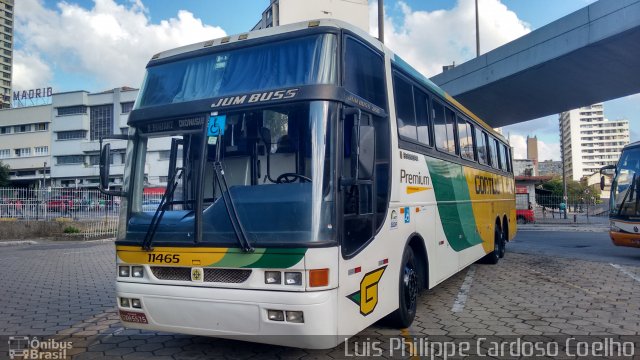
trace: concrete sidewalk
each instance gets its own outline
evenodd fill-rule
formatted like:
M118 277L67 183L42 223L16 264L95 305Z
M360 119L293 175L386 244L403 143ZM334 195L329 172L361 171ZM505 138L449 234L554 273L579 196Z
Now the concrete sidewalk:
M560 224L561 223L555 224L544 223L542 224L537 223L535 224L518 224L517 228L519 232L520 231L542 231L565 232L609 232L609 224L572 224L574 223Z

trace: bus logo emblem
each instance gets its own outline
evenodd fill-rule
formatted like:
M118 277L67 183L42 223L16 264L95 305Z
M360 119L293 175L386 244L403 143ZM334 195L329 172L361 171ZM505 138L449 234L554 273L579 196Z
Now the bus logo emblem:
M373 312L378 302L378 284L387 266L386 265L382 267L365 274L360 283L360 290L349 295L347 297L360 307L360 313L364 316L366 316Z
M191 280L194 282L203 282L203 269L201 268L192 268L191 273Z

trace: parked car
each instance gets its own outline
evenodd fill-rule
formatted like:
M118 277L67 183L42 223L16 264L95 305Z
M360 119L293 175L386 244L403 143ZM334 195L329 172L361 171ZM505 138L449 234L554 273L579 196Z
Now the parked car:
M47 211L62 212L68 212L74 209L74 199L70 197L66 196L62 196L47 200L45 203Z

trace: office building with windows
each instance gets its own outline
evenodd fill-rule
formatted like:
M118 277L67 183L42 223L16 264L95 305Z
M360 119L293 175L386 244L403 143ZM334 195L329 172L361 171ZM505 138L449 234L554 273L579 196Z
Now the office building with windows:
M99 183L99 138L116 134L128 134L129 129L127 121L138 93L137 89L122 87L99 93L90 93L86 91L78 91L53 94L52 103L51 138L51 153L53 165L51 172L54 187L97 188ZM170 143L150 142L150 149L145 170L147 186L166 186L167 179ZM111 183L114 188L118 188L122 185L126 145L125 140L109 140L112 150Z
M38 187L43 186L45 181L49 184L49 168L51 164L50 154L51 142L50 122L52 109L51 105L29 107L0 110L0 162L10 166L10 180L14 186L27 187Z
M13 33L14 15L14 0L0 0L0 108L9 108L11 104L12 80L13 58L13 51L14 37Z
M604 117L604 105L600 103L560 113L559 124L561 139L562 158L565 163L565 173L569 179L578 181L599 171L602 166L609 165L615 165L619 159L622 148L629 143L629 120L609 120Z

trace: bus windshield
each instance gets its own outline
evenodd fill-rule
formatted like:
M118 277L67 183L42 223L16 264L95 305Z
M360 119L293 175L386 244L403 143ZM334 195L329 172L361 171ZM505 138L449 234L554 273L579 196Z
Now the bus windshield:
M640 148L632 148L624 151L618 163L614 180L613 178L610 203L612 215L621 216L640 216L638 195L640 195Z
M226 188L237 210L238 219L246 232L247 240L253 245L266 246L333 242L334 223L333 174L335 170L332 141L332 125L336 118L336 104L324 100L282 105L259 109L242 110L227 113L224 135L220 138L214 137L204 138L204 130L182 134L141 135L135 161L131 203L132 209L127 228L127 241L142 241L160 201L144 198L144 189L150 181L144 163L153 164L163 143L172 142L169 167L160 182L166 184L174 178L177 183L174 191L169 191L164 213L152 240L156 246L163 242L194 242L195 225L194 212L202 211L203 242L221 246L238 246L238 236L232 225L229 210L222 196ZM213 168L217 159L221 162L227 186L222 186ZM196 210L196 199L201 190L198 179L202 176L203 181L204 208Z
M217 97L232 94L302 85L321 84L337 84L337 45L336 36L332 34L323 34L264 44L256 46L201 56L152 66L148 68L136 106L136 109Z

